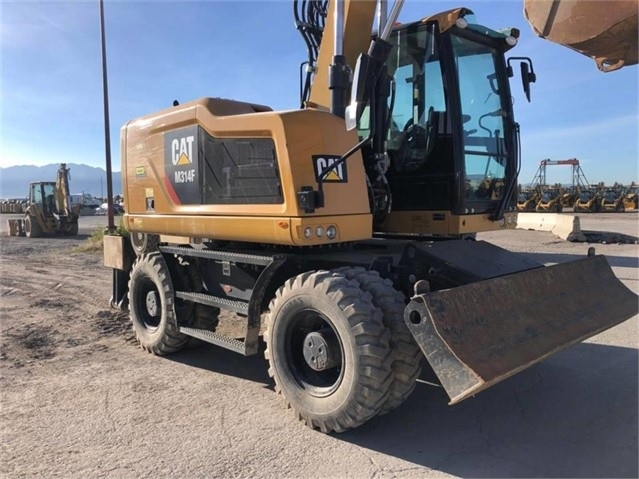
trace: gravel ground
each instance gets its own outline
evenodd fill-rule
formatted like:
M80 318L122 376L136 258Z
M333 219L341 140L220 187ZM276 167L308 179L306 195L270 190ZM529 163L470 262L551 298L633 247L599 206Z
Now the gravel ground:
M26 239L5 237L5 216L1 218L0 259L0 476L9 478L54 477L334 477L373 478L418 477L639 477L637 434L639 322L636 317L563 352L458 405L448 407L445 392L423 376L410 398L398 409L355 430L336 435L324 435L302 426L283 406L267 374L267 364L261 355L246 358L214 346L203 346L163 358L144 353L134 342L127 315L109 308L111 272L103 267L100 254L74 250L96 228L106 223L105 217L81 217L79 238ZM589 244L563 242L546 232L517 231L482 233L478 237L551 265L586 255ZM639 293L639 246L631 244L597 244L597 252L605 254L618 277L632 290ZM583 215L582 229L601 231L606 230L637 236L638 213Z

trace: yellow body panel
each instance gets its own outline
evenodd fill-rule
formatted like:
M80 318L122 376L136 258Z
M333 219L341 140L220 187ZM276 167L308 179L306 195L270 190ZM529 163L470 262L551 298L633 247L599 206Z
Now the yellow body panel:
M409 234L455 235L503 229L515 229L517 222L517 213L504 213L504 221L493 221L486 215L456 215L446 211L435 212L429 211L394 211L388 217L382 226L383 231L388 233Z
M342 155L357 142L357 133L346 131L343 120L325 112L315 110L245 113L242 102L205 98L130 121L122 130L123 164L123 183L126 193L125 198L126 222L128 230L160 234L285 244L301 244L293 229L276 226L281 222L287 223L298 218L294 225L303 224L300 218L313 217L313 224L331 223L339 230L339 241L350 241L370 238L372 233L372 219L369 209L367 188L362 159L359 151L347 160L347 182L328 182L323 185L325 202L323 207L310 214L299 207L296 194L305 186L317 187L312 154ZM165 169L164 133L192 125L198 125L214 138L270 138L274 140L283 200L282 204L181 204L171 194ZM302 244L330 243L337 241L317 238ZM147 206L152 198L153 208Z

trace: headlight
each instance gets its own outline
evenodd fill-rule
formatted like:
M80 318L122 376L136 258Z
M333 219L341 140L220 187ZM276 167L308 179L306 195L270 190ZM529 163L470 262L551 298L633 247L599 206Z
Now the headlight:
M324 234L324 228L321 226L317 226L316 230L315 232L318 237L322 237Z
M308 239L309 238L311 238L312 234L312 228L310 227L306 227L304 230L304 237Z
M336 228L333 226L329 226L326 231L327 238L332 240L333 239L336 237Z

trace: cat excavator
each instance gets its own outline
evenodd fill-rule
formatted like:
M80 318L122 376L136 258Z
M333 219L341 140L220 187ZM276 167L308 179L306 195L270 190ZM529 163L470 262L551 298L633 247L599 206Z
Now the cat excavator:
M536 78L530 58L506 56L517 45L517 29L495 30L479 23L470 9L457 8L403 24L396 23L403 1L395 1L389 13L372 1L294 1L295 22L308 48L308 58L301 66L300 109L279 112L260 104L217 98L201 98L134 119L121 128L121 158L125 206L124 223L131 236L106 235L104 242L104 263L113 270L112 306L128 309L140 347L160 356L180 350L195 338L247 355L257 354L262 330L269 373L288 407L307 425L326 433L348 430L397 407L411 394L425 357L454 405L551 355L637 315L637 296L618 281L604 256L596 255L550 267L475 238L477 232L510 229L516 226L516 189L520 164L519 129L514 114L509 80L519 74L527 97ZM222 334L217 323L228 320L221 310L232 312L245 330L241 336ZM378 30L372 30L377 9Z

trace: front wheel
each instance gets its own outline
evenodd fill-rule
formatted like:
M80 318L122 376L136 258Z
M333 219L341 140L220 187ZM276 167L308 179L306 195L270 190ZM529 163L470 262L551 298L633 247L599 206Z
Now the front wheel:
M283 396L286 403L305 424L326 433L342 431L359 426L378 413L387 400L392 378L389 339L389 332L383 325L381 311L373 305L370 294L363 292L356 281L350 281L342 273L325 271L303 273L289 280L277 292L269 307L264 337L266 344L265 356L269 363L269 375L274 379L276 391Z
M25 226L25 233L27 237L32 238L42 237L42 231L35 215L27 215L24 222Z
M160 252L140 255L132 267L129 283L129 302L130 316L135 334L142 348L157 355L163 355L180 350L186 343L189 337L179 332L174 300L174 292L168 268Z
M343 274L349 279L355 279L360 285L361 289L371 294L373 303L383 312L382 322L388 329L390 333L391 363L393 377L389 390L389 397L378 413L384 414L396 408L403 403L413 390L417 379L421 372L421 362L423 355L421 350L413 338L404 320L404 311L406 303L404 294L396 290L389 279L383 279L377 271L370 271L360 267L342 267L336 271Z

